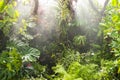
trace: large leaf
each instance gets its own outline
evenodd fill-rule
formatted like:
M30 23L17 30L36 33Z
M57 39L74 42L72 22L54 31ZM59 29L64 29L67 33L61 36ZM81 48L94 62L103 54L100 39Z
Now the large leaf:
M14 17L15 11L13 5L9 5L6 10L7 14L11 17Z
M22 42L24 41L19 40L15 39L17 40L11 40L9 44L8 43L8 48L15 47L17 48L19 52L22 56L23 62L28 61L32 62L36 61L36 60L40 55L40 51L38 49L30 47L28 43Z
M2 12L5 6L5 4L4 0L0 0L0 14Z
M112 0L112 4L113 6L117 6L118 4L118 0Z
M36 60L40 55L40 51L34 48L28 47L27 46L24 50L23 52L22 50L23 55L22 59L23 57L23 61L32 61L30 62L36 61Z

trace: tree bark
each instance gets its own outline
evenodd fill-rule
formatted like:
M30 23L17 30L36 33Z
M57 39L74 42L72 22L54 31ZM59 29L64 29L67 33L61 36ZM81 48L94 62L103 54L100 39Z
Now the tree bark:
M100 12L94 4L92 0L88 0L93 10L97 12L100 16L103 16L104 14L104 10L105 12L106 7L110 0L106 0L103 7L101 11Z
M33 11L33 15L37 15L38 10L39 6L39 1L38 0L34 0L35 4L34 10Z

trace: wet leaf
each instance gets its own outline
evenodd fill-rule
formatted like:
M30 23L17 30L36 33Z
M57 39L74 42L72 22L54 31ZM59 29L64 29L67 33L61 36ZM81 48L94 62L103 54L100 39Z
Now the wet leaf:
M7 14L11 17L15 17L14 16L15 11L12 5L9 5L7 9L6 10Z
M112 0L112 4L113 6L117 6L118 4L118 0Z
M3 8L4 10L5 4L4 0L1 0L0 3L0 12L2 12Z

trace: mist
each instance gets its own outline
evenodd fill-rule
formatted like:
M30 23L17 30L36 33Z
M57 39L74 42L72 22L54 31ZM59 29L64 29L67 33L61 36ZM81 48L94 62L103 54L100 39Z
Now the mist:
M18 10L20 14L20 16L16 25L15 26L14 33L19 32L19 29L23 26L22 21L23 20L29 21L30 19L35 18L35 20L29 23L33 27L35 28L31 28L30 32L28 33L31 34L33 36L37 37L36 41L39 43L42 42L40 43L45 43L50 40L52 40L53 36L59 36L58 19L57 20L58 9L57 11L58 4L56 0L39 0L38 11L37 9L37 14L35 17L33 14L34 9L35 5L35 4L34 0L18 0L17 3L18 3L16 7L17 11ZM80 26L84 26L89 29L93 26L94 26L95 21L93 21L96 16L98 16L92 8L88 0L78 0L77 2L73 1L72 6L73 4L73 8L75 12L75 17L78 22L79 22ZM97 1L93 1L96 6L98 9L99 11L99 8L102 8L105 0L99 0ZM36 25L33 25L34 24Z

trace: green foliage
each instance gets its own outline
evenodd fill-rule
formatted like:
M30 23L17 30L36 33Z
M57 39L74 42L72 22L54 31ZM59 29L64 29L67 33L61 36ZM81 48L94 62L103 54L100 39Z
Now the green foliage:
M112 6L117 6L118 5L118 1L120 0L112 0Z
M17 76L20 80L23 78L27 78L34 77L34 76L41 77L45 70L45 67L41 66L40 64L36 62L38 58L40 55L40 54L39 50L35 49L36 48L31 48L27 43L25 44L26 43L19 41L21 40L18 40L14 41L10 41L10 44L6 47L11 50L8 52L9 51L4 51L0 56L0 72L2 72L4 73L1 73L0 78L2 78L4 80L12 80L10 79L14 80L14 79L16 80Z
M22 68L20 72L20 73L19 77L21 75L23 80L26 79L24 80L29 79L35 80L33 79L37 80L34 78L38 78L43 79L44 78L43 75L43 73L44 75L46 70L45 69L46 67L41 65L37 62L29 63L27 61L27 66L23 67Z
M13 8L17 5L14 5L17 3L13 1L12 0L11 4L7 4L5 0L1 0L0 3L0 29L2 29L4 33L4 34L8 35L11 27L13 24L14 23L16 22L18 17L19 17L19 12Z
M40 55L40 51L37 49L30 47L29 44L24 42L20 40L14 40L10 41L10 42L8 46L9 48L14 47L16 47L21 55L22 57L23 62L35 62L38 58Z
M18 75L20 70L22 66L22 60L21 56L18 51L14 48L9 51L5 51L1 53L3 54L0 55L0 72L1 72L0 76L1 80L16 80L14 79L18 76L20 75Z
M117 61L109 60L111 61L102 59L101 62L100 68L97 74L99 75L99 76L98 80L111 80L116 79L114 80L119 80L120 76L119 71L119 60Z
M58 60L59 63L64 65L65 69L68 68L68 67L71 63L75 61L80 62L80 53L77 51L70 49L66 49L62 52L62 56L60 60Z
M46 66L43 66L38 63L39 62L35 62L33 63L32 63L34 70L34 75L35 73L38 77L42 77L42 74L46 73L45 72L45 70Z
M114 56L118 57L119 57L120 49L120 44L119 46L120 40L120 35L119 37L120 33L120 26L119 28L120 24L120 17L119 13L120 15L119 11L120 5L119 6L120 2L117 0L112 0L112 1L108 7L107 8L106 13L106 17L103 18L102 29L103 27L104 34L104 38L108 41L105 41L107 44L109 48L107 49L110 49L110 53L114 53L114 55L113 57L116 58Z
M31 80L46 80L43 76L47 77L51 80L119 80L120 78L120 26L120 12L119 7L120 9L120 4L119 0L112 0L110 4L106 7L105 15L101 23L100 24L102 28L103 32L103 37L105 44L101 44L104 46L102 47L98 46L100 45L94 44L93 35L89 31L85 30L83 30L87 32L85 34L81 32L81 33L76 34L76 32L73 36L72 35L73 39L69 40L68 35L69 35L68 31L70 27L79 26L81 22L74 22L74 18L71 11L70 6L71 6L70 1L71 0L58 0L59 14L59 18L58 16L59 21L60 35L60 40L49 44L42 48L42 51L46 53L50 53L52 58L54 58L57 65L53 68L53 69L55 73L54 75L48 75L46 69L45 71L46 66L44 66L40 65L37 61L40 55L40 51L37 49L30 46L29 40L33 39L34 37L28 34L27 33L27 28L29 25L29 21L23 20L22 21L22 25L23 25L20 29L19 33L20 33L21 40L18 40L16 37L10 40L7 45L7 50L2 52L0 55L0 76L1 80ZM14 10L14 8L16 4L13 0L12 3L10 3L6 4L5 0L1 0L0 3L0 28L6 35L9 33L10 29L14 22L16 22L19 15L18 11ZM87 45L87 47L91 47L90 51L85 53L79 53L80 49L79 48L86 45L88 37L92 39L88 41L93 43L88 43L91 45ZM97 30L93 30L91 29L93 32L97 33ZM103 52L99 52L101 51L98 49L102 49ZM92 25L94 29L97 29L94 26ZM95 50L92 50L94 46ZM107 57L109 57L109 61L108 59Z
M116 58L117 57L120 57L120 36L118 32L116 30L114 33L114 30L110 36L110 38L111 36L113 40L111 41L110 45L112 48L111 52L115 53Z
M71 0L58 0L58 8L57 6L58 10L58 15L57 16L58 20L58 24L60 31L60 38L59 38L62 43L68 42L67 35L67 33L69 29L74 23L73 24L74 20L73 14L74 14L71 9L72 3L71 5Z
M99 75L96 73L95 68L98 66L94 64L81 65L80 63L76 62L72 62L69 66L67 70L66 71L62 65L58 65L55 67L53 67L54 70L57 76L54 76L56 77L52 79L55 80L62 80L60 79L67 80L94 80L98 79L99 80L98 77L99 79Z
M2 0L0 2L0 12L3 12L3 10L5 6L5 2L6 1Z
M109 5L108 7L107 5L106 14L105 12L106 16L103 19L103 23L101 25L104 32L104 41L105 45L104 46L105 50L104 52L106 53L100 55L106 55L106 54L108 55L104 57L104 59L108 59L105 57L109 57L110 61L106 60L102 60L101 63L101 69L102 67L101 75L103 75L103 78L101 79L105 80L107 79L111 80L116 79L114 80L119 80L120 77L119 74L120 76L119 71L119 63L120 53L119 55L120 51L120 35L119 37L120 33L120 14L119 12L120 4L119 0L112 0L110 4Z
M22 79L24 80L28 78L29 79L33 77L33 78L36 77L43 79L42 75L45 71L45 67L41 65L37 62L37 58L38 59L40 55L40 51L37 49L29 46L28 40L32 39L32 37L30 35L26 34L27 30L27 26L28 26L27 22L24 20L22 21L23 25L23 26L20 32L22 36L22 40L19 40L15 37L9 37L10 39L8 42L6 49L8 50L2 52L0 55L0 74L1 72L0 76L1 80L22 80ZM10 32L11 28L15 22L16 22L18 17L19 17L19 13L16 9L15 11L16 2L13 0L9 2L6 1L8 0L0 0L0 30L2 30L6 36L8 36Z
M33 22L28 20L23 19L22 22L22 27L20 27L18 32L23 38L23 40L29 41L27 40L32 40L34 37L28 33L28 27L30 27L29 23L30 25L30 22ZM33 25L32 24L32 26L33 26Z
M3 80L11 80L11 79L13 80L17 78L21 80L21 79L26 78L24 79L29 78L29 80L32 76L34 78L35 76L40 78L45 71L45 67L41 65L37 62L37 60L40 55L40 51L36 49L29 46L28 43L25 43L19 40L11 40L7 47L8 51L9 49L12 51L8 52L3 52L0 57L1 57L0 59L2 60L1 63L0 68L3 73L0 75ZM8 72L8 74L4 74L7 72ZM5 75L6 77L3 76ZM15 46L15 50L14 48ZM18 60L19 59L21 60ZM4 70L6 71L3 71Z
M67 20L66 22L67 16L69 14L68 10L66 6L68 2L67 0L65 2L64 0L65 3L62 2L64 1L60 0L57 2L59 3L58 10L59 12L58 17L59 15L58 19L59 21L58 22L60 30L60 34L61 34L63 38L66 34L67 28L67 24L66 26L67 22L66 24ZM64 11L65 11L65 12L64 13Z
M51 80L62 80L60 79L67 80L76 80L76 79L80 80L78 79L83 80L111 80L115 79L115 80L119 79L120 75L119 77L119 72L120 68L119 70L120 65L119 64L119 59L117 62L115 61L104 60L102 59L100 64L98 66L97 62L96 64L89 61L90 62L85 64L85 62L81 64L78 62L74 62L74 61L70 63L70 64L66 70L64 67L64 65L60 65L59 63L56 67L53 67L54 72L55 70L55 75L52 77L55 77ZM87 60L89 60L88 58Z
M84 37L86 36L81 36L77 35L79 36L75 36L73 40L74 40L74 44L77 45L85 45L86 38Z
M70 13L69 12L68 6L67 5L69 4L69 0L58 0L59 5L61 13L60 11L60 18L66 21L66 20L68 17Z

